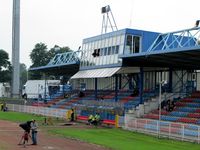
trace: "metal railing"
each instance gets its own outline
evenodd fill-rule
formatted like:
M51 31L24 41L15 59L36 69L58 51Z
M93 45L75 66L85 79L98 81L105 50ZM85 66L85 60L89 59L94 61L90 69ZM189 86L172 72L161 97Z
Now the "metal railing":
M34 114L45 116L51 117L62 118L68 119L67 116L69 109L59 109L53 108L41 107L31 106L21 105L11 104L7 104L8 109L9 111L20 112ZM119 116L118 125L118 127L120 127L124 126L124 116ZM77 109L76 107L75 111L77 116L81 115L81 109Z
M184 124L171 122L161 121L160 122L156 120L144 119L132 118L126 115L125 120L126 118L125 123L124 129L130 130L138 132L143 133L154 135L156 135L159 137L163 137L171 139L175 139L183 141L186 141L195 142L199 144L200 142L200 126L191 124Z
M30 106L22 105L11 104L7 104L8 110L17 112L21 112L34 114L46 116L53 117L62 118L66 118L66 114L68 110L69 109L57 109L53 108L41 107Z

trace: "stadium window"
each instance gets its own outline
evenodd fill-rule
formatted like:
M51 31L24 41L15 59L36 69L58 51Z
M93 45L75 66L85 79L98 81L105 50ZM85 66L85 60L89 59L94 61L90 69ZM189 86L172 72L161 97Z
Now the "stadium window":
M97 57L100 56L100 49L97 49L96 51L96 55Z
M140 37L136 36L133 37L134 45L134 53L139 53L140 47Z
M112 46L112 54L115 54L115 48L116 50L115 46Z
M107 48L108 47L104 48L104 56L108 55L107 54Z
M117 45L116 48L115 54L118 54L119 52L119 45Z
M104 52L104 49L102 47L100 50L100 56L103 56Z
M131 35L127 35L126 42L126 51L130 53L133 53L133 36Z
M108 55L111 55L112 54L111 47L108 47Z

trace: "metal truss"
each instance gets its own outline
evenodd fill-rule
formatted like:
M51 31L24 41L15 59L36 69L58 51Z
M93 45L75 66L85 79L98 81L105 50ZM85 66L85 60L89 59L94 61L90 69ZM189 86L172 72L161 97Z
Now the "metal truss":
M102 7L102 12L103 16L102 25L101 34L107 33L107 30L110 26L112 30L112 31L116 31L118 30L113 14L109 5L108 5L104 7Z
M74 64L78 64L80 61L81 56L82 52L83 51L76 51L72 52L68 52L64 53L56 54L53 59L51 59L49 63L46 65L49 66L59 65Z
M168 50L184 48L196 47L200 47L200 27L196 27L188 29L179 31L171 32L163 34L160 34L153 43L147 51L147 53L150 53L151 51L162 50Z

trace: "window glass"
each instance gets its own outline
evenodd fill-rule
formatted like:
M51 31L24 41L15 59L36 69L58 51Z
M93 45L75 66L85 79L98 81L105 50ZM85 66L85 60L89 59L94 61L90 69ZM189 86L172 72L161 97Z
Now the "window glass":
M115 54L116 48L116 46L112 46L112 52L110 53Z
M117 45L116 48L115 54L118 54L119 52L119 45Z
M108 47L108 55L111 55L112 51L110 50L112 50L111 47Z
M104 54L104 48L101 48L100 51L100 56L103 56Z
M134 51L135 53L139 53L140 47L140 37L136 36L134 36Z
M133 41L132 35L127 35L126 44L126 51L129 53L133 53L133 43L132 39Z
M105 47L104 50L104 54L102 55L106 56L107 54L107 47Z
M125 53L126 54L139 53L140 49L140 37L139 36L127 35L126 38Z

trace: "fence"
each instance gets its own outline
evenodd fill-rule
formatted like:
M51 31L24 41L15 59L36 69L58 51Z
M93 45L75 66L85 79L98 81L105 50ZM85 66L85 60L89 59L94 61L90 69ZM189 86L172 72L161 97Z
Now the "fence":
M34 114L46 116L53 117L62 118L66 118L67 116L67 111L68 113L69 109L59 109L43 107L31 106L21 105L11 104L7 104L8 110L17 112L21 112ZM119 116L118 125L120 127L124 126L124 116ZM77 115L80 115L81 114L81 110L77 109L76 112Z
M34 114L46 116L53 117L62 118L66 118L66 114L68 110L69 109L57 109L53 108L41 107L30 106L22 105L11 104L7 104L8 110L19 112L31 113Z
M176 139L184 141L188 141L200 143L200 126L191 124L185 124L170 122L160 121L160 122L156 120L142 119L133 118L126 116L125 126L124 127L125 129L139 132L143 133L156 135L159 137L163 137L171 139Z

